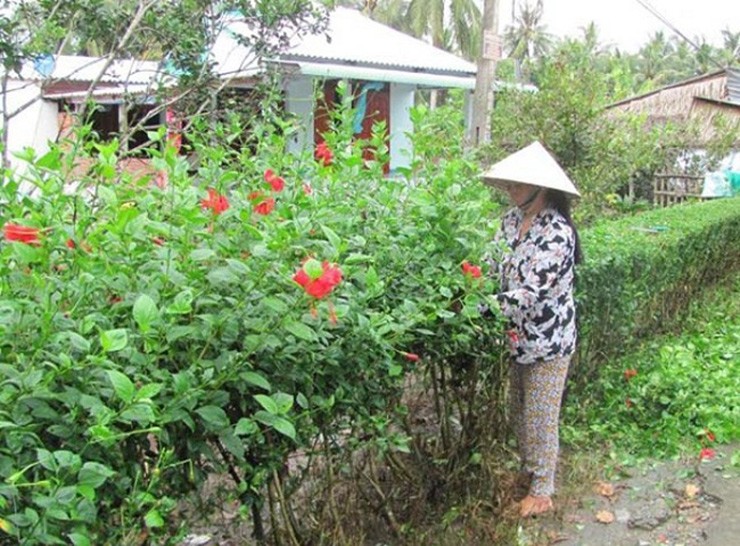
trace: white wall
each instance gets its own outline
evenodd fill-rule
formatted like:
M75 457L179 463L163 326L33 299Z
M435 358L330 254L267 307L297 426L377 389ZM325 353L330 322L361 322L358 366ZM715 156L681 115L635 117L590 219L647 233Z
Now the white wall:
M412 145L408 135L413 133L413 125L410 118L410 110L414 105L414 98L415 86L407 84L391 83L390 88L390 167L391 171L401 167L409 167L411 159Z
M295 76L288 81L286 87L286 110L299 118L299 124L302 130L292 137L288 143L288 151L292 153L300 153L303 149L313 149L313 83L311 77L301 76Z
M35 101L18 114L12 117L8 123L8 143L12 168L23 170L25 163L14 157L13 152L17 152L29 147L35 149L38 157L49 150L48 142L56 140L58 133L58 109L56 103L40 99L40 89L35 83L15 80L9 80L5 103L8 114L12 115L16 110L30 101ZM0 125L3 121L0 117Z

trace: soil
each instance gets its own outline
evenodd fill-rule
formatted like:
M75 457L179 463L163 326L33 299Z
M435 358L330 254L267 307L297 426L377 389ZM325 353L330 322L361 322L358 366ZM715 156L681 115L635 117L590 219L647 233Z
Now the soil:
M599 481L586 490L570 491L555 499L557 507L553 514L521 522L518 532L518 546L649 546L658 545L681 546L732 546L740 544L740 468L731 465L731 456L740 449L739 444L718 447L712 460L686 460L644 463L639 468L623 471L618 479Z

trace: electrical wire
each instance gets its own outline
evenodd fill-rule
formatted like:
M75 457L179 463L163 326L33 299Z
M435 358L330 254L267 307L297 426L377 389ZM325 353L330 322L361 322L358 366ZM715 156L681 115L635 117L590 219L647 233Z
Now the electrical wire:
M683 33L646 0L636 0L638 3L664 24L672 31L685 41L691 45L696 51L700 51L700 46L690 39ZM708 56L709 60L719 68L723 69L726 67L711 56Z

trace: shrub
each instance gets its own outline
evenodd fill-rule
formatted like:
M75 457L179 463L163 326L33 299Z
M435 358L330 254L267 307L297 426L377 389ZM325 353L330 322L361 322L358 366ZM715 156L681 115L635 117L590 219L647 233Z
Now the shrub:
M332 159L274 154L285 147L285 137L258 125L254 154L211 145L207 135L188 137L200 157L195 170L168 145L163 153L151 152L158 175L138 177L117 172L117 142L92 144L92 168L70 192L67 158L59 147L31 161L24 181L33 188L32 196L21 192L17 177L3 184L0 225L19 224L0 245L0 426L0 516L5 531L29 544L71 541L76 544L124 542L142 533L171 537L183 532L169 516L178 498L202 484L209 472L229 473L236 483L242 504L252 510L255 534L264 538L261 515L270 491L279 491L284 510L287 455L298 452L313 454L321 437L331 453L373 444L383 452L409 450L398 411L405 374L435 361L440 365L455 355L476 356L468 347L481 336L494 338L495 320L482 326L473 321L484 294L495 291L493 281L464 274L461 264L482 255L494 207L474 178L474 165L460 155L435 166L420 160L409 180L385 180L381 172L386 152L381 126L371 143L354 142L340 118L335 132L326 136ZM225 142L241 128L231 125L218 128ZM375 162L362 159L365 145L375 148Z
M597 225L582 232L585 262L578 272L577 300L579 304L581 341L576 376L579 381L586 381L596 373L600 364L634 345L636 341L664 330L703 289L740 267L740 247L736 244L740 233L740 207L737 199L725 199L654 210Z

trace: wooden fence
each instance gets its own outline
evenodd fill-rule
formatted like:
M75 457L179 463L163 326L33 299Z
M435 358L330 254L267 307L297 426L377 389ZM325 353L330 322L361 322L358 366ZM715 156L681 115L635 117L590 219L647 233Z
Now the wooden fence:
M703 199L701 196L704 176L699 176L680 174L656 174L653 183L653 203L658 206L668 206L686 201L690 199L695 200L699 200Z

